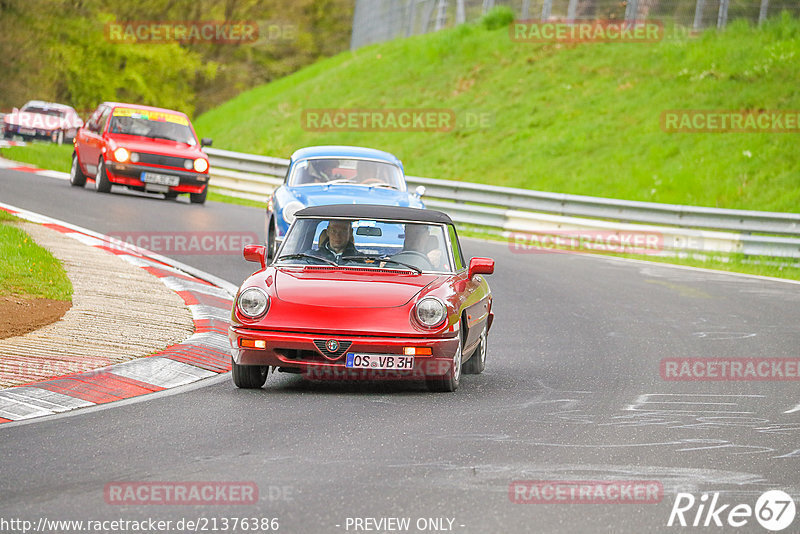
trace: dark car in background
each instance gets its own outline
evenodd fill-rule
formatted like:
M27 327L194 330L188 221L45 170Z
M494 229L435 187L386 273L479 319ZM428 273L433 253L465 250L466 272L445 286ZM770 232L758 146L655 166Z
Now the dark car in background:
M211 145L211 139L198 140L189 118L179 111L132 104L105 102L98 107L75 138L69 182L76 187L83 187L87 180L92 181L97 192L109 192L114 184L138 191L164 194L165 198L174 198L181 194L189 194L191 203L205 203L209 180L209 161L201 147Z
M45 139L59 144L73 140L79 128L83 127L83 121L72 107L62 104L40 101L29 101L20 109L15 109L10 113L3 116L2 121L4 138L11 139L18 136L26 140Z

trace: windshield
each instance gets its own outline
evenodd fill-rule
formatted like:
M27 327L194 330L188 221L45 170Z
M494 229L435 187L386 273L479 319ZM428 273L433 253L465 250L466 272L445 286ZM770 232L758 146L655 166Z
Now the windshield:
M293 167L292 175L289 181L289 185L332 184L349 184L405 190L405 185L400 168L395 165L376 160L324 158L300 160Z
M66 115L65 111L56 109L39 107L37 106L24 106L20 111L24 112L44 115L62 118Z
M447 250L444 225L438 224L360 219L348 220L340 219L298 218L291 227L275 261L280 265L325 265L366 268L375 268L409 270L417 272L453 272Z
M116 108L113 113L109 129L110 133L132 135L158 139L163 139L193 145L197 144L196 139L188 124L188 120L180 114L142 110L135 110L124 108Z

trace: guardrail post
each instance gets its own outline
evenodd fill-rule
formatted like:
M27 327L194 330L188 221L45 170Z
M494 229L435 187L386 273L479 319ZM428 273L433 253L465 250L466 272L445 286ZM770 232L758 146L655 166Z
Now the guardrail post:
M567 21L571 23L575 21L576 16L577 6L578 0L569 0L567 14Z
M626 9L626 13L625 17L627 22L635 22L637 18L638 14L638 0L629 0Z
M464 0L457 0L456 5L456 24L461 24L465 23L466 19L465 10Z

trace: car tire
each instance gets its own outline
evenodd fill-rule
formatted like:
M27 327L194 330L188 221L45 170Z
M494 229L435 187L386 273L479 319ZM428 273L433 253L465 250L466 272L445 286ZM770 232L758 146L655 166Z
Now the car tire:
M238 388L249 389L257 389L262 387L265 383L270 370L270 366L260 366L240 365L231 359L232 369L232 375L234 383Z
M426 377L426 383L429 390L435 392L454 392L459 387L462 369L461 356L462 358L462 342L459 337L459 343L453 358L453 364L446 374L439 376Z
M465 374L480 374L484 371L485 367L487 348L487 330L485 326L483 331L481 334L479 344L472 356L464 363L462 371Z
M101 158L98 163L97 170L95 178L95 188L97 192L104 193L109 193L111 189L111 184L106 173L103 160Z
M86 182L86 177L81 170L79 165L77 153L73 153L72 162L70 173L70 184L75 187L84 187Z
M193 204L205 204L208 190L208 186L207 184L201 193L190 193L190 202Z

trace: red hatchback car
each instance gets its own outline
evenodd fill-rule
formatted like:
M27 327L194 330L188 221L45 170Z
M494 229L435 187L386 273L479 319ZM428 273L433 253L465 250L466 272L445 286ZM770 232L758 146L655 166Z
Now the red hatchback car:
M70 176L70 184L82 188L88 180L93 181L97 192L109 192L113 183L136 190L163 194L169 199L188 192L192 203L205 203L209 180L209 161L201 147L211 145L211 139L198 140L189 118L182 112L146 106L107 102L99 106L75 137Z
M495 262L487 258L474 258L465 262L452 220L442 212L403 207L351 204L318 206L299 210L271 266L266 266L266 247L248 244L243 251L246 259L260 262L263 268L249 277L240 287L233 308L229 337L232 353L232 374L235 385L241 388L261 388L271 370L303 374L310 379L368 379L425 380L432 391L455 391L463 374L479 374L485 369L487 338L493 320L491 291L482 274L492 274Z

